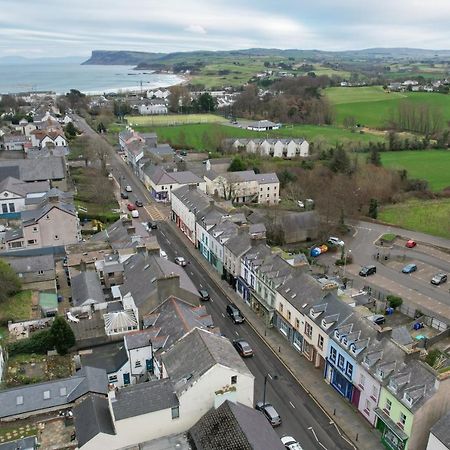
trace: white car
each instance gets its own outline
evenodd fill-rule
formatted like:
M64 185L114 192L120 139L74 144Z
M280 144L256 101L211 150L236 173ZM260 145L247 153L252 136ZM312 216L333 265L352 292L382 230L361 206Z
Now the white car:
M333 245L339 246L343 246L345 245L344 241L336 237L330 236L328 240L328 244L329 243Z
M179 256L176 256L174 260L176 264L177 264L183 267L187 264L185 259L183 257Z
M130 185L126 185L125 190L127 192L132 192L132 187Z
M291 436L285 436L281 438L281 442L282 442L286 449L293 450L303 450L300 444Z
M160 257L165 259L167 260L168 258L167 253L163 250L160 249Z
M298 200L297 199L297 203L298 207L303 208L305 207L304 203L302 201Z
M139 211L137 210L132 210L131 213L132 218L139 218Z

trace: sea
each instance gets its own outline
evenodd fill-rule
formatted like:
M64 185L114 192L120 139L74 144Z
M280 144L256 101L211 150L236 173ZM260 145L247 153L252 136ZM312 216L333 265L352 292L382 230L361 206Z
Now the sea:
M115 65L83 65L71 62L51 63L36 62L16 63L2 62L0 59L0 94L26 92L34 92L51 91L60 94L67 93L73 88L87 94L99 94L115 92L136 91L145 91L159 87L166 87L182 83L185 79L173 74L159 74L148 70L138 71L129 66Z

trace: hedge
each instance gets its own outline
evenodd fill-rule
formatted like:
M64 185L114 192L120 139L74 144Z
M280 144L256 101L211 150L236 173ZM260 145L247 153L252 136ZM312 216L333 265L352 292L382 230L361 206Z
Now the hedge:
M8 352L11 357L17 354L26 354L31 353L42 354L46 354L48 350L52 350L54 347L53 339L51 335L50 330L44 330L32 334L30 338L20 340L16 342L9 344L8 348Z

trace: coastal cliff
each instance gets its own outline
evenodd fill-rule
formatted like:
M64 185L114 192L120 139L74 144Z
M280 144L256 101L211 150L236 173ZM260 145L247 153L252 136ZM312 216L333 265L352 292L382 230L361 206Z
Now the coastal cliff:
M90 58L82 63L84 65L133 65L146 64L151 65L152 62L166 55L162 53L153 53L129 51L115 51L93 50Z

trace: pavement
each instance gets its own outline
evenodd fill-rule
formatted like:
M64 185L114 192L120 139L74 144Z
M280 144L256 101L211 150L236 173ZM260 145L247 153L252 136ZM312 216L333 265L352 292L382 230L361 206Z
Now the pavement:
M261 320L254 312L225 281L221 280L219 275L192 245L188 239L183 235L173 222L167 222L173 231L183 239L190 254L226 296L237 305L244 315L247 322L272 351L311 398L327 416L330 423L334 422L337 426L336 431L351 442L351 447L361 449L382 449L379 432L373 429L357 410L330 386L324 380L322 370L316 368L292 347L280 333L275 328L267 329Z

